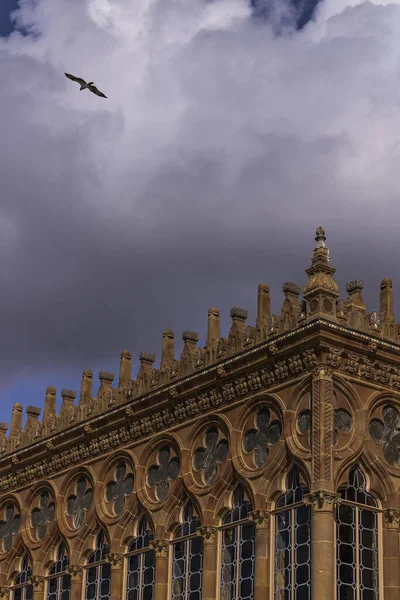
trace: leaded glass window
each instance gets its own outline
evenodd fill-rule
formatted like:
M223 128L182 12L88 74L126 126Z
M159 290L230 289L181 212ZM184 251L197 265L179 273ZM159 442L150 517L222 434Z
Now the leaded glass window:
M275 527L275 600L311 600L311 507L304 503L304 497L309 491L307 487L301 485L298 468L294 466L287 477L286 486L286 493L279 498L276 504Z
M22 559L21 566L21 571L15 579L13 589L13 600L33 600L33 587L28 581L32 574L32 571L28 555L26 553Z
M110 563L105 562L105 558L109 553L109 548L105 538L104 532L102 530L97 537L96 542L96 549L89 557L86 573L85 596L85 600L109 600L110 596L111 574L111 567Z
M195 533L200 525L200 521L194 512L192 503L189 501L185 508L183 516L183 523L176 533L173 543L172 582L171 600L201 600L202 570L203 539Z
M233 493L232 508L225 516L223 520L222 531L221 581L221 600L254 600L255 542L255 524L249 518L249 514L252 510L252 506L245 496L243 488L239 485Z
M137 537L131 543L128 550L127 577L127 600L153 600L154 594L155 572L155 551L149 549L149 542L154 538L149 528L146 517L142 517L138 527Z
M58 550L57 559L54 565L51 567L48 579L47 594L47 600L70 600L71 576L65 571L69 563L68 556L65 545L62 543Z
M359 466L354 466L350 472L348 485L341 487L338 491L341 496L341 500L336 509L337 521L337 600L379 600L378 554L378 520L377 503L373 496L366 491L366 479Z

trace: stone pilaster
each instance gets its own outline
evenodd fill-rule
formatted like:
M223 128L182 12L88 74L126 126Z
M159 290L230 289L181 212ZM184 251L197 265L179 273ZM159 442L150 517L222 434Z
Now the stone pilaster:
M44 600L45 578L40 576L34 575L29 578L28 582L33 586L33 600Z
M329 487L332 478L333 458L334 422L333 389L332 377L330 369L324 366L319 366L314 370L312 382L312 487L312 491Z
M121 600L124 596L124 558L123 554L117 553L111 553L106 558L106 562L110 563L111 567L111 593L110 600Z
M335 566L335 514L336 502L340 495L324 490L320 490L308 495L307 499L310 504L312 509L311 520L311 570L312 592L312 600L332 600L335 596L336 579Z
M167 540L161 539L163 540L152 540L149 544L150 549L154 550L156 554L155 577L155 583L154 600L169 600L168 579L168 564L169 544Z
M203 568L202 591L202 600L216 600L217 596L217 566L218 562L217 558L218 554L218 545L217 541L218 537L218 530L212 526L203 526L196 531L203 539Z
M269 546L270 534L270 515L268 511L264 510L256 510L249 514L250 519L256 524L255 545L255 577L254 600L264 600L270 597L270 583L269 579L270 567L270 550Z
M384 552L383 569L384 591L385 600L398 600L400 596L400 509L389 509L384 510L383 517L384 517L383 540Z
M71 576L71 587L70 600L81 600L82 596L82 591L83 581L84 575L82 567L77 565L69 565L66 569L67 573Z

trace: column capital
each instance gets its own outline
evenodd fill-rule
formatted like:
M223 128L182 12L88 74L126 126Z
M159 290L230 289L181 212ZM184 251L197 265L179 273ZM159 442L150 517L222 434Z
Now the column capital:
M260 510L255 510L250 512L249 515L250 520L254 522L256 524L256 528L259 529L266 529L269 527L270 519L270 512L266 510L262 509L258 509Z
M216 543L217 533L217 528L214 526L205 525L197 529L197 534L203 538L205 544L214 544Z
M160 540L153 540L149 542L149 545L150 549L154 550L157 558L159 557L166 558L168 554L168 548L169 544L168 540L162 539L158 539Z
M313 380L319 380L332 381L332 370L328 367L324 365L318 365L313 371L312 376Z
M5 586L1 586L0 589L0 599L3 600L8 600L10 596L10 588L9 588Z
M28 578L29 585L30 583L33 587L35 591L40 592L44 591L45 578L41 576L33 575Z
M399 529L400 527L400 509L388 508L383 511L383 514L385 519L386 527L389 529Z
M337 502L340 498L340 495L326 490L319 490L308 494L305 498L307 504L312 506L312 512L333 512Z
M66 568L66 572L70 575L71 579L72 582L77 581L78 581L82 578L83 574L83 569L81 566L77 565L68 565Z
M117 570L122 568L123 567L124 555L120 553L109 553L105 558L106 563L110 563L112 568Z

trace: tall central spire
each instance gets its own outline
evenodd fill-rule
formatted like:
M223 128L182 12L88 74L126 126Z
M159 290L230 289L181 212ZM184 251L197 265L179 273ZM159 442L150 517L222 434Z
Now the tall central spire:
M321 292L327 292L336 297L340 294L338 286L332 277L337 270L330 264L329 250L326 245L326 238L324 229L320 226L316 230L316 246L313 253L312 262L311 266L305 271L310 278L303 291L304 297L306 299L315 294Z

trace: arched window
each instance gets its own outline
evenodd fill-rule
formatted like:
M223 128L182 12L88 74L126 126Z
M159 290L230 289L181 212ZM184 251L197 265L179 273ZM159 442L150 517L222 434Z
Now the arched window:
M232 510L226 514L223 520L222 531L221 581L221 600L253 600L254 596L255 537L255 524L249 520L249 514L252 510L252 506L245 497L243 488L239 485L233 493Z
M201 600L202 570L202 564L203 542L202 538L196 534L197 527L200 527L200 519L194 514L192 502L188 502L185 508L183 516L183 522L177 531L173 543L172 582L171 600Z
M47 600L69 600L70 596L71 576L66 572L66 568L69 563L68 556L64 543L62 543L59 548L55 564L51 567L48 579L47 596Z
M105 558L109 553L109 548L105 539L104 531L103 531L98 534L96 541L96 549L90 556L88 562L86 575L85 600L109 600L110 596L111 572L111 568L110 563L105 563Z
M359 466L354 466L351 470L349 476L349 484L338 489L342 499L337 507L337 600L379 600L378 556L378 520L377 503L373 496L366 491L366 479Z
M138 527L137 537L132 542L129 547L128 552L127 583L127 600L153 600L154 594L155 570L155 551L149 549L149 542L154 538L148 526L146 517L142 517Z
M279 498L276 504L275 527L275 600L311 600L311 510L309 505L304 504L304 496L309 492L308 488L301 485L298 469L294 466L287 477L285 494Z
M32 570L30 564L29 558L27 554L25 554L22 560L21 567L21 571L15 579L13 589L13 600L33 600L33 586L28 583L28 579L32 574Z

